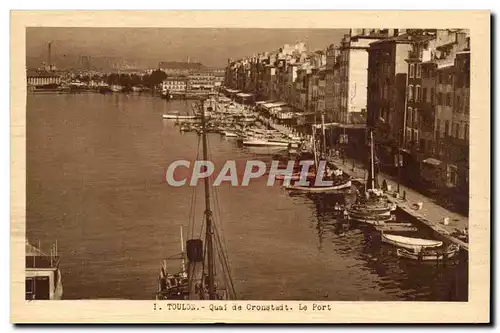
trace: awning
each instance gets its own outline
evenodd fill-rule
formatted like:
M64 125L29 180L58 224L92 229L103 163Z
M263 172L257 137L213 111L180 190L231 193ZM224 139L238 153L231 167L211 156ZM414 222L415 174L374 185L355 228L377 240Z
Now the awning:
M256 101L255 104L257 105L261 105L269 102L267 101Z
M428 158L424 160L423 163L430 164L430 165L437 166L441 165L441 161L437 159L433 158Z
M225 89L226 91L230 93L237 93L240 91L238 90L226 88Z

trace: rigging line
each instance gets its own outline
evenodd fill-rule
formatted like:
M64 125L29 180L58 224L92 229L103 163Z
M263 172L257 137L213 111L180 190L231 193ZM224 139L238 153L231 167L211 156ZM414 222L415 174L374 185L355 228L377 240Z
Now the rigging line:
M197 190L197 186L193 186L193 193L191 203L191 209L190 214L189 221L191 224L191 228L190 233L191 231L191 237L195 236L194 235L194 229L196 210L196 204ZM201 142L200 138L198 138L198 142L196 160L198 160L200 152L200 142Z
M212 190L214 199L214 206L216 207L216 211L218 218L218 222L220 226L224 248L225 251L227 251L227 245L226 240L224 236L223 229L223 225L221 209L219 193L218 189L212 186ZM211 156L213 156L211 148L211 146L207 144L210 155ZM215 180L213 174L212 176L211 174L210 179L213 183ZM207 142L208 140L208 135L207 137Z
M225 277L229 282L231 290L234 296L234 298L236 298L236 294L233 279L232 279L230 267L228 259L225 252L223 251L221 242L220 241L219 233L215 227L216 241L218 243L219 247L217 247L217 251L220 259L222 268L225 272Z
M218 218L219 216L218 224L220 227L221 232L220 233L220 238L222 239L221 246L224 250L225 251L227 252L227 247L226 238L224 237L224 233L222 217L220 201L218 190L214 189L214 203L216 203Z
M216 241L219 246L220 250L222 251L221 264L225 264L227 266L228 272L229 273L230 273L230 269L229 260L227 255L227 251L224 251L220 237L220 234L216 227L214 229L215 231Z
M223 264L222 263L222 258L221 260L221 265L223 272L223 276L226 288L230 290L233 295L236 295L234 284L233 280L232 279L231 274L228 267ZM217 249L218 256L221 257L221 250L219 246Z
M231 299L236 299L236 295L232 281L230 278L230 274L228 273L224 267L222 267L222 268L225 273L224 275L223 273L224 281L226 289L229 289L229 291L231 294ZM220 248L217 248L217 252L220 258Z

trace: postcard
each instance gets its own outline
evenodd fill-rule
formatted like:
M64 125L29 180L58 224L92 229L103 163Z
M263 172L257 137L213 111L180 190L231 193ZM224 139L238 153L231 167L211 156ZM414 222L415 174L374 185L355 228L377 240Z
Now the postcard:
M16 323L486 323L490 322L490 117L490 12L484 11L12 11L11 20L11 322Z

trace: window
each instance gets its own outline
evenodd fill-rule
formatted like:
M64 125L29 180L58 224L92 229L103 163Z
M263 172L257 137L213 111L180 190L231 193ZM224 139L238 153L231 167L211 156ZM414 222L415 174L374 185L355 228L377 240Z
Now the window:
M409 77L412 78L414 77L415 67L415 65L414 64L410 64L409 67Z
M429 102L429 99L427 93L427 88L424 87L422 90L422 100L425 102Z
M435 93L434 88L431 88L430 91L430 100L433 105L435 101Z
M455 136L456 138L460 139L460 124L457 123L455 129Z
M469 125L467 124L465 124L464 129L464 138L465 140L469 140Z
M26 294L31 293L33 293L33 279L31 278L27 278L25 282L25 290Z
M421 78L422 74L421 68L421 64L416 64L416 76L417 78Z
M446 105L448 106L452 106L452 96L451 92L448 92L446 95Z
M420 96L421 90L421 88L418 84L415 88L415 101L420 101L421 99L421 94Z
M437 119L436 124L436 137L437 139L441 137L440 134L440 119Z
M408 88L408 100L412 101L413 99L413 85L409 85Z
M439 92L437 96L438 97L437 99L437 103L438 105L442 105L443 103L443 93Z
M408 107L407 120L406 128L407 127L412 127L412 122L413 118L411 117L413 117L412 108L410 107Z
M419 110L417 109L415 109L413 113L413 126L414 128L418 128L419 114Z
M444 133L446 135L444 136L449 135L449 120L446 120L445 123L445 129Z

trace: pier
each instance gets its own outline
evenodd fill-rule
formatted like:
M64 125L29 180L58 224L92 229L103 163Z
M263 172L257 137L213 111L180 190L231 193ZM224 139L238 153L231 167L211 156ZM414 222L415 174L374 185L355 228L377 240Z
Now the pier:
M379 180L385 180L392 190L385 192L389 200L397 205L399 210L407 214L418 224L432 230L439 236L449 241L458 245L468 252L468 245L469 244L451 235L457 229L462 230L469 227L468 217L459 214L451 211L437 204L430 198L414 190L400 184L400 194L392 189L397 188L397 181L390 176L379 173ZM329 161L359 182L364 184L367 172L361 165L352 159L346 157L344 161L339 158L329 158ZM418 206L418 203L422 203L422 207L417 210L412 207ZM448 224L441 223L448 217ZM405 198L401 198L401 193L405 193Z

